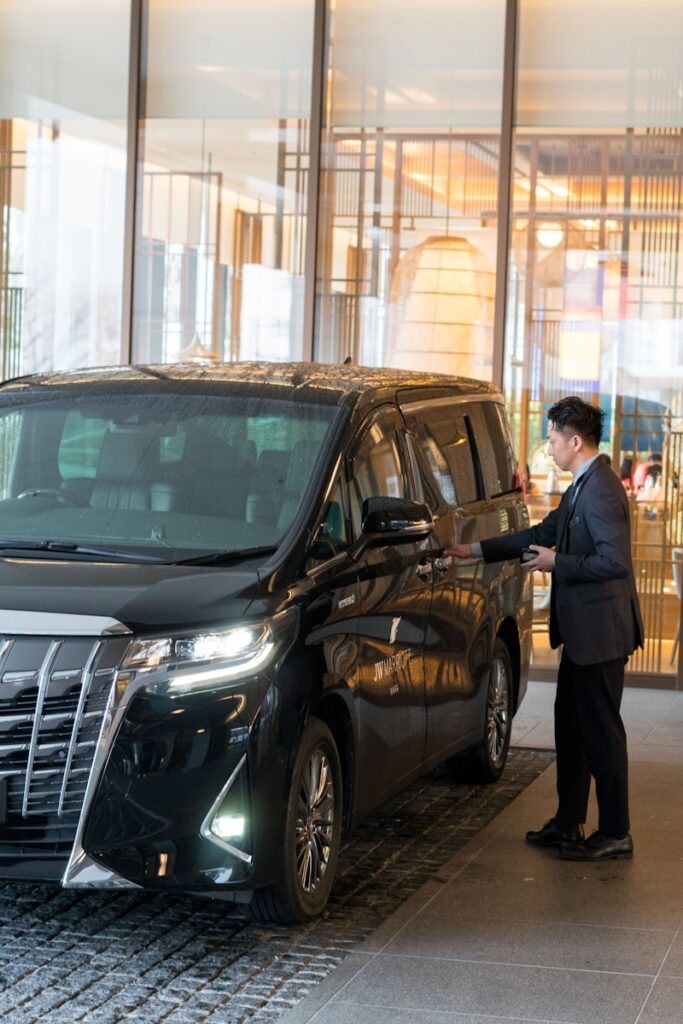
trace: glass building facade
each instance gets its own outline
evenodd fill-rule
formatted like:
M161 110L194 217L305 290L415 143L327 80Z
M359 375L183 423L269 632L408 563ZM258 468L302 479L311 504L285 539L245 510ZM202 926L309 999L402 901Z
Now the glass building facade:
M566 483L547 461L544 440L547 407L563 394L576 392L606 411L604 447L631 498L636 568L648 641L628 666L638 682L683 687L680 633L683 550L683 345L681 208L683 188L683 0L409 0L97 0L0 0L0 371L3 378L47 369L119 363L176 361L201 346L217 359L311 359L439 370L492 380L504 388L532 520L556 505ZM556 657L547 643L547 580L536 581L535 673L553 672Z

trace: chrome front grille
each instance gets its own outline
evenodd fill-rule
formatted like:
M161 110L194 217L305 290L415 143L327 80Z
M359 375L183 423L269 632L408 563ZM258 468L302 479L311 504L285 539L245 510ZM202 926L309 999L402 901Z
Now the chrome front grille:
M0 851L19 846L26 851L48 848L57 853L74 839L105 711L119 663L129 640L119 637L88 637L0 636L0 785L6 786L5 821L0 823Z

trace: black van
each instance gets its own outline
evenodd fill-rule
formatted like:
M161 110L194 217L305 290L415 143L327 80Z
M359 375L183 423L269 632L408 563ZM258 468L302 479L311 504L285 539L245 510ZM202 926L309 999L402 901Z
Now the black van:
M435 375L344 366L247 363L206 366L170 365L105 369L27 377L0 384L0 877L60 881L62 885L196 891L249 901L262 919L304 921L323 910L333 882L342 830L421 774L450 759L468 765L482 780L497 780L507 758L511 721L526 688L531 636L530 580L519 563L459 562L441 556L446 545L519 529L528 524L500 393L482 382Z

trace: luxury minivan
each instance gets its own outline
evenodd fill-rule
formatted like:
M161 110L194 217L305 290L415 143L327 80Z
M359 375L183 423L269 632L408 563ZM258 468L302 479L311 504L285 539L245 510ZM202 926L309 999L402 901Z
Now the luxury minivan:
M246 363L125 367L28 376L0 384L0 878L53 881L64 886L197 892L249 903L258 918L283 923L304 921L322 912L333 884L342 833L408 783L444 763L483 781L496 781L505 766L514 714L526 689L531 637L531 580L519 562L455 561L442 553L447 546L523 528L528 522L500 392L486 383L461 378L344 365Z

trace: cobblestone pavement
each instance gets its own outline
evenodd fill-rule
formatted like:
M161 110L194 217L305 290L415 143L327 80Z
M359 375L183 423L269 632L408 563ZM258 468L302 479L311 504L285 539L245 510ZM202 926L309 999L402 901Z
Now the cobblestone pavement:
M302 998L464 845L545 769L554 756L546 751L512 750L503 779L493 787L454 785L441 776L420 781L383 807L347 837L342 852L339 874L326 916L308 925L289 929L269 928L254 924L228 904L184 897L152 896L125 893L69 892L42 885L0 883L0 1024L77 1024L117 1024L124 1021L151 1024L232 1024L243 1021L273 1021Z

